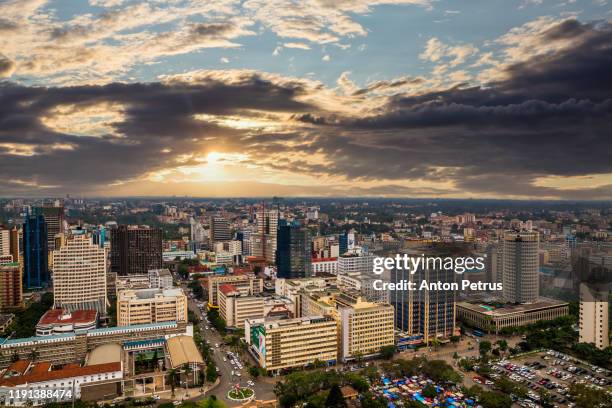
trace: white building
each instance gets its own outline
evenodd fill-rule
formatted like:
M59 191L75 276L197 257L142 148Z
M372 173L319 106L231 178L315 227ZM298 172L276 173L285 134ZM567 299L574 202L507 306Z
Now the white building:
M579 342L584 343L593 343L598 349L604 349L610 345L609 340L609 285L591 285L583 283L580 286L580 303Z
M164 268L165 269L153 269L148 271L148 274L150 286L152 288L168 289L173 287L173 278L171 273L168 269Z
M105 315L107 303L106 260L106 250L93 243L91 237L79 231L68 236L65 243L57 250L53 251L53 273L54 307L71 311L93 309Z
M338 274L340 275L359 276L372 275L373 271L373 265L374 255L366 254L360 255L346 255L338 257Z
M311 262L313 275L324 273L332 274L336 275L338 272L338 259L330 257L331 258L313 258Z

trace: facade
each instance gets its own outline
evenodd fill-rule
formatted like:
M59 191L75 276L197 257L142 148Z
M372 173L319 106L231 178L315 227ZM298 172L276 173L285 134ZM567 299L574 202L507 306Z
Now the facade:
M49 283L47 226L45 219L42 215L30 215L25 218L23 226L23 235L24 287L29 289L44 287Z
M264 291L263 280L251 274L239 274L237 275L210 276L207 280L208 298L209 305L215 307L219 305L218 294L220 285L228 283L232 285L245 296L250 295L256 295Z
M87 392L104 383L112 383L114 392L105 395L115 396L120 393L123 376L122 362L116 362L103 364L80 366L71 365L58 369L51 370L51 363L33 363L28 360L18 360L8 370L12 374L8 377L0 378L0 400L3 406L15 407L28 406L39 406L49 403L50 398L37 398L41 390L63 392L64 398L59 401L69 402L75 399L91 400L96 398L88 398ZM10 389L16 389L17 386L19 390L32 391L33 398L11 398ZM74 392L74 396L65 394ZM25 365L25 371L21 368Z
M359 276L372 275L374 255L367 254L359 255L356 254L352 255L346 255L338 257L338 275Z
M260 258L264 258L268 263L274 263L276 259L275 256L277 248L277 235L279 219L279 211L276 209L267 209L262 204L257 211L257 229L255 234L251 235L252 251L252 255Z
M245 338L251 352L260 366L271 372L277 372L283 369L308 366L319 360L333 365L337 360L338 327L336 321L332 317L316 316L310 316L301 318L287 319L259 319L247 320L245 324Z
M282 278L303 278L312 276L312 267L311 262L312 254L310 239L310 235L307 228L299 226L299 223L288 223L281 219L278 226L276 259L277 271L277 277Z
M161 323L83 330L72 333L35 337L11 339L0 339L0 369L8 367L15 356L22 359L28 358L31 354L32 349L36 349L38 362L52 362L59 365L83 361L89 352L102 345L111 344L122 344L129 341L154 340L168 336L188 333L187 323L165 322Z
M54 307L71 311L92 309L101 314L105 314L107 305L106 258L106 250L93 243L92 238L81 231L68 236L62 246L53 252L53 275Z
M213 242L226 241L231 240L231 234L229 224L227 220L221 217L211 217L210 222L211 239Z
M173 287L173 278L171 272L166 268L162 269L153 269L148 271L148 276L150 287L152 288L169 289Z
M225 320L227 327L234 328L244 328L245 320L251 319L264 318L264 307L265 299L261 296L245 296L234 286L230 284L222 284L219 288L218 296L219 300L219 314Z
M179 322L187 322L187 315L188 309L187 298L179 287L174 289L154 289L126 290L119 292L117 303L117 321L118 326L125 326L137 324L145 324L174 321Z
M493 333L497 333L502 329L506 327L515 327L528 325L541 320L551 320L569 314L569 306L567 303L551 299L541 298L537 301L529 304L509 304L499 308L492 305L487 305L480 302L461 302L457 303L457 315L460 320L471 326L486 332Z
M580 310L579 333L579 342L584 343L593 343L598 349L604 349L610 345L609 338L609 300L610 290L608 284L599 285L582 283L580 286Z
M423 290L390 290L389 299L395 310L395 324L398 330L410 336L422 336L425 342L441 338L445 339L455 334L456 330L456 294L454 290L437 290L433 291ZM422 281L450 283L455 282L456 276L454 270L417 270L413 275L410 271L393 269L391 273L391 282L396 283L409 282L415 282L418 288Z
M339 357L343 362L361 356L377 355L383 346L391 346L395 345L394 330L394 308L388 304L367 302L359 298L355 301L343 303L337 301L340 325L340 342Z
M22 273L20 264L15 262L4 265L0 265L0 312L4 313L18 309L23 307Z
M97 328L98 316L97 310L78 310L71 312L67 310L57 309L51 309L44 314L36 325L36 336L46 336L56 334L70 333L79 330L91 330Z
M111 231L111 271L120 275L143 274L147 274L149 269L158 269L162 268L162 231L158 228L143 227L135 226L121 225Z
M0 226L0 257L4 257L7 256L12 255L11 251L10 234L10 230L5 228L2 226Z
M503 243L503 297L507 302L516 303L525 303L536 302L539 297L539 236L537 232L525 231L520 232L508 231L504 234Z
M48 250L51 251L55 249L55 236L64 232L64 222L65 218L64 213L64 207L59 206L55 207L36 207L32 210L34 215L42 215L47 226L47 241Z
M338 272L338 257L331 257L329 258L313 258L311 262L312 266L312 271L313 275L321 274L324 273L336 275Z

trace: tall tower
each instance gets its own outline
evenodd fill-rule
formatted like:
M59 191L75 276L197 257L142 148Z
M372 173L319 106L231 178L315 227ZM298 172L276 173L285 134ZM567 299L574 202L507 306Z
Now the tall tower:
M253 255L265 258L270 264L275 262L277 246L277 235L279 219L279 209L267 209L263 203L257 213L257 233L255 239L255 244L253 250Z
M610 289L609 284L594 284L580 283L580 310L579 333L579 341L582 343L593 343L598 349L604 349L610 345L609 338L609 301Z
M47 234L48 248L51 252L51 250L55 249L55 235L64 232L64 207L60 206L55 207L35 207L33 210L35 215L42 215L44 218L47 225Z
M93 243L92 239L83 232L68 236L64 245L53 253L54 260L53 265L54 307L72 311L89 309L96 310L101 314L105 314L107 302L106 269L106 253L105 249Z
M149 269L158 269L162 268L162 230L158 228L152 228L145 226L136 226L120 225L118 228L111 230L111 271L120 275L141 274L147 274Z
M28 215L24 221L23 228L24 284L24 288L39 288L47 285L49 281L48 260L48 237L47 224L43 215Z
M297 278L310 277L312 274L310 234L307 228L300 226L298 222L288 223L284 220L281 220L278 231L276 258L277 270L277 276L280 278Z
M537 302L539 295L539 236L537 232L527 231L515 232L517 231L506 231L503 238L503 296L506 301L513 303L528 303Z

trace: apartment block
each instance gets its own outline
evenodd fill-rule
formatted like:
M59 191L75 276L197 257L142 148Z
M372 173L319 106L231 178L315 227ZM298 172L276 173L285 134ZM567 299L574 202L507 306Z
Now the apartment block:
M117 306L117 318L118 326L122 326L174 321L179 322L186 322L188 309L187 298L180 288L168 289L155 289L125 290L120 292L118 297Z
M218 306L219 304L218 298L219 286L223 284L232 284L242 295L256 295L262 292L264 288L263 283L263 279L259 278L251 274L240 274L236 275L210 276L207 281L208 289L208 297L209 305L214 306Z
M338 325L332 317L318 316L310 316L301 318L287 319L254 319L245 321L245 338L251 352L260 366L271 372L278 372L282 369L307 366L312 364L316 361L321 361L333 365L337 360Z
M0 312L8 312L23 307L23 301L22 278L21 267L19 263L10 263L5 265L0 265Z
M225 320L227 327L234 328L244 328L245 320L249 319L264 318L264 307L265 299L261 296L253 296L243 295L234 285L228 284L222 284L219 288L218 296L219 302L219 312L221 317Z

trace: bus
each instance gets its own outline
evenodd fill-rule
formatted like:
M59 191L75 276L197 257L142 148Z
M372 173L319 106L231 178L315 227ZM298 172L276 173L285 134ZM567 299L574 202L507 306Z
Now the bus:
M473 330L473 334L478 337L484 337L484 333L482 331L478 330Z

